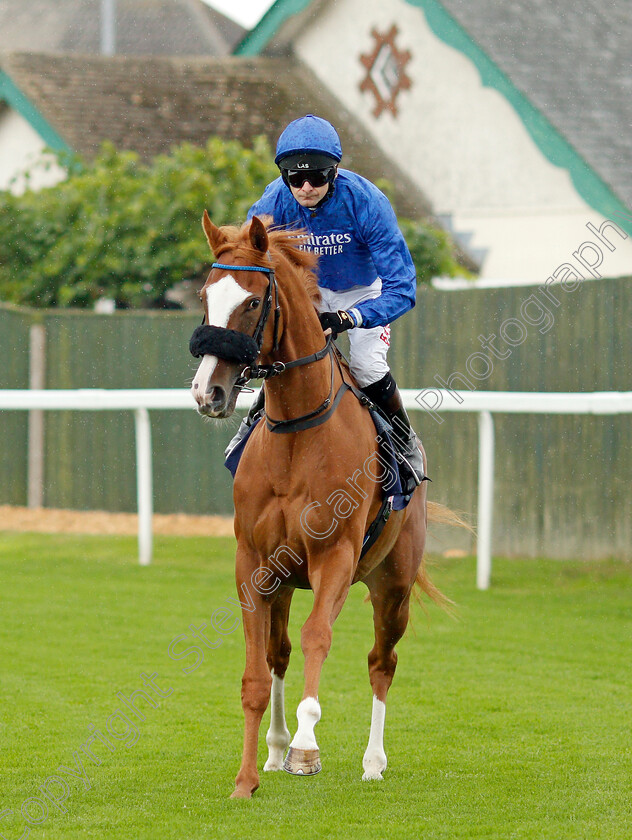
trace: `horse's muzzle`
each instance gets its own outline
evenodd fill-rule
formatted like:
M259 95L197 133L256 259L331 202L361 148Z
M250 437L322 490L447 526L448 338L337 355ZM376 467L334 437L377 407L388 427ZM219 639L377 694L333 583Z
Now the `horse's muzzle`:
M228 416L232 411L229 406L229 401L226 392L222 386L215 385L210 387L209 391L201 398L195 397L198 404L198 413L209 417L220 418Z

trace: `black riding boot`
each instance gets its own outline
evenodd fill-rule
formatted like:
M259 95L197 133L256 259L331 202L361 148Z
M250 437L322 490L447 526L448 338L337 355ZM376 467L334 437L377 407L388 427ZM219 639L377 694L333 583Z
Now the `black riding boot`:
M262 386L260 391L248 412L246 416L241 422L237 432L228 445L224 453L226 459L247 433L249 429L264 407L265 401L265 394L264 389Z
M422 482L424 478L423 456L419 448L419 441L414 431L402 402L402 398L392 374L389 372L380 380L361 389L387 416L393 427L393 441L397 449L396 455L397 459L402 465L410 480L407 490L411 492L414 487Z

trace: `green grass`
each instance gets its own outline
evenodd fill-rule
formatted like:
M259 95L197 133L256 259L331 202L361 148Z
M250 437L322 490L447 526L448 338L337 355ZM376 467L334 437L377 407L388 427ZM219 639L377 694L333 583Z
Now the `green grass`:
M138 568L134 539L2 534L0 538L0 811L12 809L0 824L1 835L18 839L25 824L19 810L61 766L75 767L73 755L89 737L91 723L104 733L108 718L122 705L116 694L142 688L140 672L157 673L157 685L173 689L156 709L138 702L146 714L135 745L118 742L114 753L95 741L101 765L83 758L91 789L66 774L70 791L62 813L51 805L46 821L31 827L31 838L272 838L513 838L629 840L632 835L631 655L632 569L619 563L495 560L493 588L484 594L474 588L474 560L437 560L432 579L460 605L458 622L430 606L428 619L416 608L414 624L398 647L399 667L388 701L386 743L389 765L383 782L361 782L361 762L368 735L371 701L365 658L372 643L370 610L362 586L355 586L334 630L334 642L321 685L322 720L317 729L324 771L310 780L262 773L261 787L250 802L228 800L241 752L242 719L239 695L244 652L241 628L223 640L188 677L181 670L195 658L175 661L167 654L171 640L206 621L234 595L232 539L157 539L155 564ZM291 632L296 648L287 680L288 723L293 730L302 674L299 627L309 608L310 593L295 595ZM260 742L260 767L264 764L266 716ZM37 819L38 803L31 801L26 812Z

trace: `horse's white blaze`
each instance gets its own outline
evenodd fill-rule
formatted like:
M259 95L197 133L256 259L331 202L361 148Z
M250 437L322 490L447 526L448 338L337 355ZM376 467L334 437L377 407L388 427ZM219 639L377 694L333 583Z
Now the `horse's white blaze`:
M218 361L217 357L209 355L204 355L195 376L192 385L192 393L197 402L202 406L206 393L207 385L210 380Z
M383 778L382 773L386 768L387 764L387 759L383 745L383 740L385 720L385 704L374 695L373 702L371 725L369 740L368 745L363 758L363 770L364 768L363 780L380 780Z
M206 292L207 302L208 321L209 325L226 328L232 314L239 305L251 294L238 284L232 275L226 275L216 283L208 287ZM217 356L205 355L200 363L192 384L192 394L199 404L203 404L209 382L213 374L218 361Z
M240 286L232 275L228 274L222 278L216 283L209 286L206 292L207 301L208 323L213 326L226 327L233 312L251 293Z
M308 697L301 701L297 709L298 729L290 745L293 748L304 750L314 750L318 749L317 743L315 738L314 729L316 723L320 720L321 714L320 704L316 698Z
M284 753L290 742L290 733L286 724L284 704L284 680L275 674L272 669L271 715L270 726L266 736L266 742L269 752L268 758L264 766L264 771L276 771L282 769Z

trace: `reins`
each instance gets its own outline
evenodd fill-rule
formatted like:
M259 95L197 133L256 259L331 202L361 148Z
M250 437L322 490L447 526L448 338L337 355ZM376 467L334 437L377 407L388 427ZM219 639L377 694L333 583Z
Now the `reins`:
M287 362L278 361L268 365L259 365L253 364L246 367L242 373L240 379L244 376L246 382L252 379L262 379L266 380L279 375L290 369L312 363L320 360L326 357L333 349L331 334L327 339L325 346L320 350L311 355Z
M333 356L331 363L331 376L329 393L327 397L319 407L299 417L287 420L275 420L266 413L265 418L268 429L275 433L288 433L301 431L318 426L326 421L336 408L343 394L349 387L344 379L331 403L335 384L333 358L340 365L333 351L334 347L331 333L323 349L312 355L285 363L282 372L290 368L308 364L322 359L328 355Z

